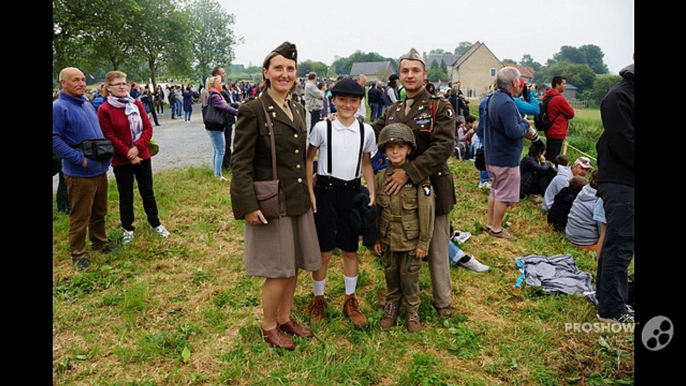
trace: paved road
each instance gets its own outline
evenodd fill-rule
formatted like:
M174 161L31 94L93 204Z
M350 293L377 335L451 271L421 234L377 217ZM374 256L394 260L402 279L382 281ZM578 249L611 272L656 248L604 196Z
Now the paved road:
M213 149L209 138L202 122L201 108L200 104L194 104L191 121L187 122L182 118L172 120L170 110L165 109L164 114L158 116L159 126L154 126L153 120L153 138L159 143L160 151L152 160L153 172L171 168L194 166L206 166L211 169ZM56 191L58 184L58 178L56 174L53 178L53 190ZM107 174L113 178L112 167Z

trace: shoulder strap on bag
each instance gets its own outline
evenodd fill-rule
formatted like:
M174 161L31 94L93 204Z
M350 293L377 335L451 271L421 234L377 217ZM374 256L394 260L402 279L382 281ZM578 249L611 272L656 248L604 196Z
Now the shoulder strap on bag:
M272 168L273 176L273 180L277 179L276 153L275 150L275 140L274 136L273 125L270 118L266 108L261 98L258 97L257 99L261 105L265 114L267 122L269 133L271 148Z

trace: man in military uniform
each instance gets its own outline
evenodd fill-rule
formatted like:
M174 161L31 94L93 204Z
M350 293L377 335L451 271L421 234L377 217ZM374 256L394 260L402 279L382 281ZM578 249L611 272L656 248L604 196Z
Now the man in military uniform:
M385 173L384 191L389 194L398 194L408 180L416 185L429 177L436 196L434 231L429 250L428 261L432 284L434 306L442 317L452 317L450 268L448 258L449 229L450 225L449 214L456 202L453 180L447 164L453 146L455 122L455 113L449 102L437 96L431 96L424 87L424 80L428 74L424 61L416 49L412 48L409 52L401 56L399 64L400 79L406 90L406 98L388 107L383 115L372 125L378 137L379 133L386 125L394 123L404 123L412 129L416 143L416 149L409 157L409 161L400 168Z
M400 188L400 194L391 194L383 190L386 177L385 173L378 173L375 178L377 209L377 240L374 246L375 253L381 257L387 288L386 302L384 306L384 315L380 322L381 329L386 330L396 324L401 301L406 310L406 326L409 333L422 331L418 312L421 302L419 295L419 273L422 259L427 256L434 228L435 198L428 177L416 184L409 180ZM393 123L386 126L380 133L378 143L379 152L385 153L389 161L388 170L391 174L395 170L403 167L409 154L416 148L415 136L407 125L400 123Z

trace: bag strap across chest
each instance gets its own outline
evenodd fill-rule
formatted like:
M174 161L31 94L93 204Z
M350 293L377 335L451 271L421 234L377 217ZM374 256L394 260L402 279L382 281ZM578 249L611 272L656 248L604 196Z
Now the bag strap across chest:
M275 138L274 134L273 125L266 108L261 98L258 97L257 99L262 107L266 117L268 128L268 132L270 139L271 148L272 168L273 180L277 180L277 168L276 161L275 142Z

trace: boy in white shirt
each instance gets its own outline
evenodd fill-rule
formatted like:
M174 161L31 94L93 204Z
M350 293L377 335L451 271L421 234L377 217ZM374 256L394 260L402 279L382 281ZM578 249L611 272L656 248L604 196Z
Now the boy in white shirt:
M310 132L306 163L306 174L315 220L322 258L322 268L313 272L314 299L310 309L310 325L325 319L326 313L326 303L324 297L324 289L328 264L334 248L338 247L341 251L344 259L345 300L343 306L343 312L352 322L355 327L364 327L367 322L366 317L360 312L355 293L357 283L359 235L354 232L350 223L351 204L355 196L361 192L360 170L364 176L369 189L370 207L374 207L374 177L370 153L376 150L376 140L373 128L355 118L365 92L364 87L350 79L343 79L335 84L331 90L333 103L336 107L337 111L335 120L324 120L317 123ZM319 151L317 170L313 170L314 159ZM316 171L316 182L313 177Z

